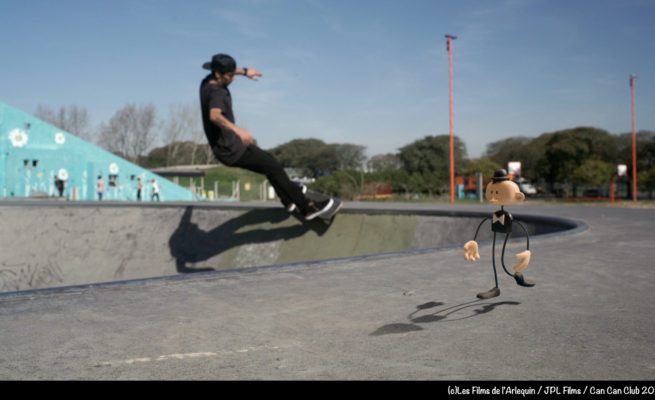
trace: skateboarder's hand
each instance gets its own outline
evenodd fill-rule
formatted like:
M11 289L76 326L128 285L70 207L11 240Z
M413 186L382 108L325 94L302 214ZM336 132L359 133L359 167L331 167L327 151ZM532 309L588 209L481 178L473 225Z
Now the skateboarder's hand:
M260 72L255 69L251 68L248 68L245 76L253 80L258 81L258 75L259 77L263 76Z
M525 251L516 255L515 254L515 258L521 260L518 264L514 265L513 268L516 272L520 272L521 271L527 267L530 261L531 256L531 252L528 250Z
M253 137L249 131L237 127L234 131L240 138L244 145L247 146L251 145L253 142Z
M464 258L465 260L474 262L475 260L480 258L480 256L478 252L478 246L477 242L473 241L470 241L465 244L463 248L464 250Z

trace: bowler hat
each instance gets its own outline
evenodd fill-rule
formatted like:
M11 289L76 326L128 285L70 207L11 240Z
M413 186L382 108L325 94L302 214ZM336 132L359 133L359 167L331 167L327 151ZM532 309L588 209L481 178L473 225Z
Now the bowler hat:
M505 169L499 169L494 172L494 176L491 180L495 183L499 181L503 181L508 180L510 179Z

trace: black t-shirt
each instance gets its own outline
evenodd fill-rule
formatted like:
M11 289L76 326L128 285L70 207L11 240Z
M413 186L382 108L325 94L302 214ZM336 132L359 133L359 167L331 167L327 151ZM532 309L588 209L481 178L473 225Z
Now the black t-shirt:
M246 147L238 136L234 133L230 131L222 129L209 120L210 109L217 108L221 110L224 117L234 123L235 121L232 109L232 101L229 90L216 84L207 83L213 78L211 74L201 81L200 92L200 98L204 130L213 152L220 162L226 165L232 165L242 156L246 149Z

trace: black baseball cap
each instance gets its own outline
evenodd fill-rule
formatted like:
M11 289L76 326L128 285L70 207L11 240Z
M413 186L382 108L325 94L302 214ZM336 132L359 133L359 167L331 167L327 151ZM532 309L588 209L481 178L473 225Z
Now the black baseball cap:
M203 68L209 70L218 72L222 74L227 73L234 72L236 69L236 62L231 56L224 54L217 54L213 56L212 61L203 64Z

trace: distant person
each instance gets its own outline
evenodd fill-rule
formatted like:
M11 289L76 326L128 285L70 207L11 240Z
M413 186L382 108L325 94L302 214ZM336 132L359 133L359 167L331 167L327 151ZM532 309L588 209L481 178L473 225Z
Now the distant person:
M210 146L217 159L224 165L242 168L266 175L286 209L290 211L297 209L309 220L329 211L334 201L331 197L326 200L314 202L305 196L302 189L291 181L282 167L271 154L262 150L253 144L253 138L250 132L237 126L235 120L232 109L232 99L228 87L234 79L236 74L245 76L254 80L263 75L253 68L236 68L236 61L230 56L223 54L213 56L212 61L204 64L202 68L213 71L203 79L200 86L200 95L202 116L204 129Z
M140 177L138 178L137 189L137 201L141 201L141 193L143 186L142 182Z
M160 202L159 193L159 188L158 184L156 180L153 180L152 183L152 199L151 199L153 202L156 196L158 202L159 200Z
M65 188L65 181L61 180L56 175L54 178L55 183L55 187L56 187L59 193L59 197L63 197L63 193Z
M105 187L105 184L102 178L102 176L98 176L97 187L98 200L101 201L102 201L102 199Z

